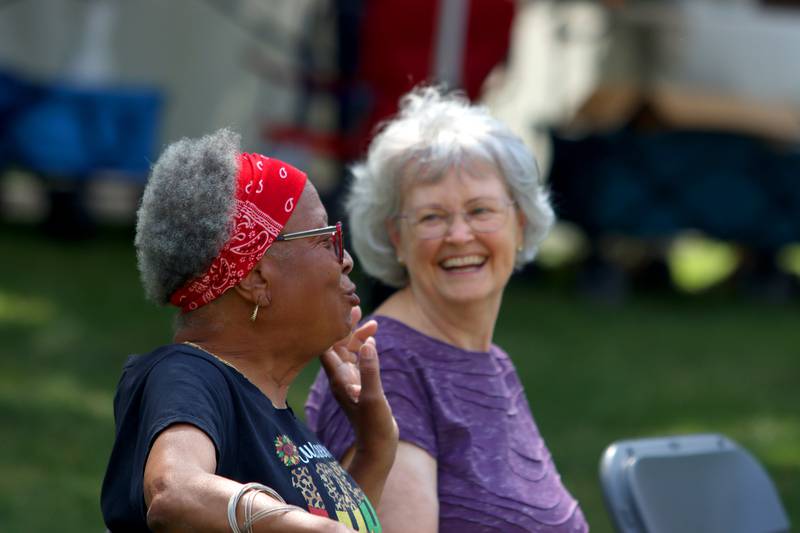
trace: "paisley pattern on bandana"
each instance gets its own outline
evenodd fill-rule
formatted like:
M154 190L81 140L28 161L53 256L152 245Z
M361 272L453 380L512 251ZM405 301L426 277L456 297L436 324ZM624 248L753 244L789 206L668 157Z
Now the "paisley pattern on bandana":
M239 167L232 232L222 249L206 271L177 290L169 299L172 304L181 308L183 312L192 311L210 302L241 281L254 267L274 241L290 217L304 188L307 177L303 172L283 162L257 154L242 153L239 157Z

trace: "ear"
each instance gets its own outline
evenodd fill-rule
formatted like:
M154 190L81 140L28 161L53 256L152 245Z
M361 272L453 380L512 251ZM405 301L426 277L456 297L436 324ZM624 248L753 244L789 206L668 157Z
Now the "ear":
M266 307L270 304L272 299L271 290L271 280L273 276L271 265L269 261L262 257L262 259L256 265L234 288L241 297L254 305L257 304L261 307Z
M515 209L516 215L516 219L518 230L518 246L521 246L524 240L524 235L525 227L527 220L524 214L519 208Z

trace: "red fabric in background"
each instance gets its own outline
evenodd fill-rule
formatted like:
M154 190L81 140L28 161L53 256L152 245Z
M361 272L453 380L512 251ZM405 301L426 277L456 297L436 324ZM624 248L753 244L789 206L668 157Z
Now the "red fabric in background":
M430 81L438 35L438 12L442 0L363 0L361 19L353 25L358 27L357 50L352 60L358 66L354 68L355 76L348 70L340 81L345 91L349 92L349 99L358 100L358 106L344 106L342 113L353 113L346 120L347 125L335 134L316 131L307 126L271 126L264 129L265 136L273 141L307 146L317 152L344 162L363 156L378 124L396 113L400 97L419 84ZM461 72L462 88L471 101L478 98L484 81L494 67L506 59L510 44L510 36L516 5L515 0L463 0L469 2L463 61ZM338 31L350 31L341 27Z
M441 2L429 0L367 0L361 34L359 81L365 84L373 98L370 114L361 129L360 144L362 149L366 147L376 125L396 112L399 98L416 85L429 79L433 64L438 28L438 12ZM462 76L463 89L472 101L478 97L484 81L493 68L506 58L510 42L510 33L515 10L515 0L470 0L470 4Z

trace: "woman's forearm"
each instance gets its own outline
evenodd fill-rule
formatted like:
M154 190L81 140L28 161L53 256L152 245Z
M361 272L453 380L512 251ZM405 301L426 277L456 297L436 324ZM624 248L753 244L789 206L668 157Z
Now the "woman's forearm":
M173 480L156 479L147 491L151 494L149 503L147 520L149 528L156 532L167 532L193 530L231 532L227 517L228 503L232 495L239 491L241 484L209 473L191 476L174 476ZM254 532L287 532L300 533L324 531L329 532L344 532L348 530L344 525L306 512L298 508L291 511L274 513L256 522L253 527ZM286 505L262 493L258 493L253 501L252 512L281 507ZM245 522L243 498L237 506L237 522L240 526Z
M157 532L196 530L215 532L231 532L227 516L229 500L243 487L238 482L213 474L216 468L215 448L209 438L199 429L191 425L179 424L170 427L160 434L152 446L145 468L143 483L143 494L147 510L147 522L150 529ZM255 523L254 531L266 533L274 531L302 533L316 531L348 531L344 525L297 509L289 512L278 512ZM253 513L286 505L264 493L258 493L253 503ZM241 499L237 507L237 522L240 526L244 521L244 505Z

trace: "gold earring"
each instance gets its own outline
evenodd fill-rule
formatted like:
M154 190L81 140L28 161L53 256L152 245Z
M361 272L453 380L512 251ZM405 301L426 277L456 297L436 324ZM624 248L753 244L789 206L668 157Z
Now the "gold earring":
M257 318L257 316L259 309L259 304L256 304L254 309L250 317L250 321L253 322L255 322Z
M519 253L523 252L524 248L521 244L519 245L518 245L516 249L518 253Z
M403 258L398 255L397 258L396 257L398 263L402 265L404 264L404 262Z

